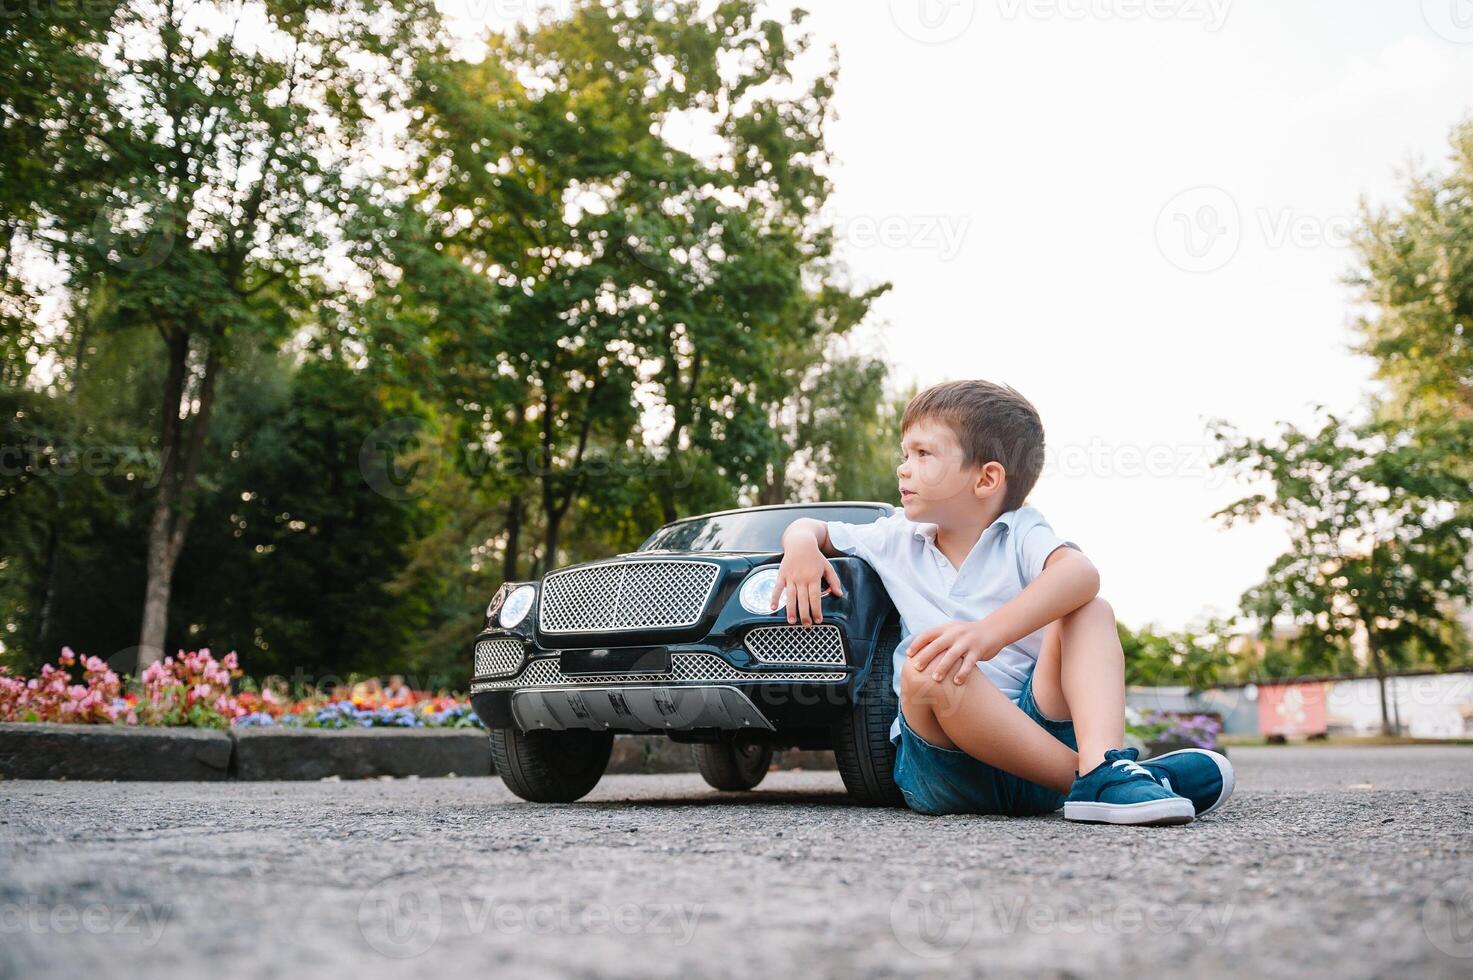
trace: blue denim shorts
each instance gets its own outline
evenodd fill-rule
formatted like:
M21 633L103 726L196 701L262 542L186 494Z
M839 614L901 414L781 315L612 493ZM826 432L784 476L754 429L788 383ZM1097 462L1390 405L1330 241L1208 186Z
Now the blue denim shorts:
M958 749L935 746L914 733L901 712L899 741L893 777L910 809L926 814L981 814L1015 816L1030 816L1050 813L1062 807L1066 795L1004 771L979 760ZM1031 674L1016 702L1025 714L1073 751L1078 749L1072 721L1052 721L1043 716L1034 699Z

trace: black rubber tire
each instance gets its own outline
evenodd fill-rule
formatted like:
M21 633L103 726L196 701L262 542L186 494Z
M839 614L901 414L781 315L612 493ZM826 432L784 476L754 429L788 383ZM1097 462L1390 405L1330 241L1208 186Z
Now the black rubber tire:
M713 743L694 743L691 747L694 760L704 780L714 789L726 791L750 790L759 784L767 773L773 753L772 746L727 742Z
M522 799L542 803L564 803L579 800L594 788L607 768L614 740L612 733L579 730L523 732L515 728L497 728L490 731L491 750L496 770L510 790Z
M893 777L895 748L888 734L898 712L898 699L893 690L893 653L901 638L898 625L888 625L881 632L874 655L874 663L856 702L833 727L833 741L837 767L850 796L863 805L900 807L906 805Z

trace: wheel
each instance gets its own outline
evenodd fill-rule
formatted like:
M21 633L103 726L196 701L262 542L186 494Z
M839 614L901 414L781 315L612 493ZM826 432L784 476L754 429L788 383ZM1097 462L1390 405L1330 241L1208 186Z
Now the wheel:
M532 802L550 803L575 801L590 792L602 777L610 758L614 737L612 733L579 730L523 732L513 727L491 729L490 738L493 761L506 786L519 797Z
M899 626L889 625L882 629L871 670L854 704L833 727L834 751L839 772L850 795L860 804L876 806L904 806L904 800L893 778L895 749L888 734L898 712L898 699L893 688L893 652L901 640Z
M697 743L692 745L693 757L704 780L715 789L728 791L749 790L759 784L766 775L773 753L772 746L727 742L714 743Z

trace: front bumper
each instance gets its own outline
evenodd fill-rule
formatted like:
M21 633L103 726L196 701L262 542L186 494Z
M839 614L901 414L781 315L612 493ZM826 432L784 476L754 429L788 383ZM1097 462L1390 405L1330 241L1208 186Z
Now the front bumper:
M514 676L477 679L472 685L472 704L487 727L516 727L522 730L592 729L627 733L717 731L773 731L825 726L851 703L862 664L856 664L852 647L837 627L829 626L843 651L843 662L819 664L761 662L746 646L728 649L708 644L670 645L670 671L658 673L564 674L560 668L560 652L530 648L526 661ZM497 639L505 634L486 633L477 642Z
M744 577L761 558L722 559L725 567L712 585L702 587L704 610L690 626L677 624L673 615L655 624L646 602L639 625L572 634L544 631L541 609L511 630L489 627L476 637L471 696L476 713L488 727L554 730L581 729L633 733L663 732L705 740L735 731L770 734L776 742L819 748L832 722L851 708L869 672L882 628L895 612L874 571L856 558L834 559L844 591L822 599L823 624L789 625L783 612L755 615L741 607L736 593ZM609 651L580 657L575 663L630 664L636 648L660 652L649 660L660 672L575 673L562 670L562 650ZM568 606L548 617L556 624L569 617Z

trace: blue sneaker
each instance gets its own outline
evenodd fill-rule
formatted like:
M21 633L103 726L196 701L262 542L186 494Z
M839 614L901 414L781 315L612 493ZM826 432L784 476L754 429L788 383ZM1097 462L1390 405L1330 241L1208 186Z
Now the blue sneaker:
M1136 762L1138 752L1134 749L1115 749L1105 752L1105 761L1087 773L1077 776L1064 805L1065 820L1136 825L1185 824L1194 820L1195 810L1192 802L1164 788L1148 770Z
M1140 764L1166 789L1188 799L1193 803L1197 818L1210 813L1222 805L1232 793L1235 783L1233 766L1224 755L1213 751L1193 748L1175 751L1151 758Z

